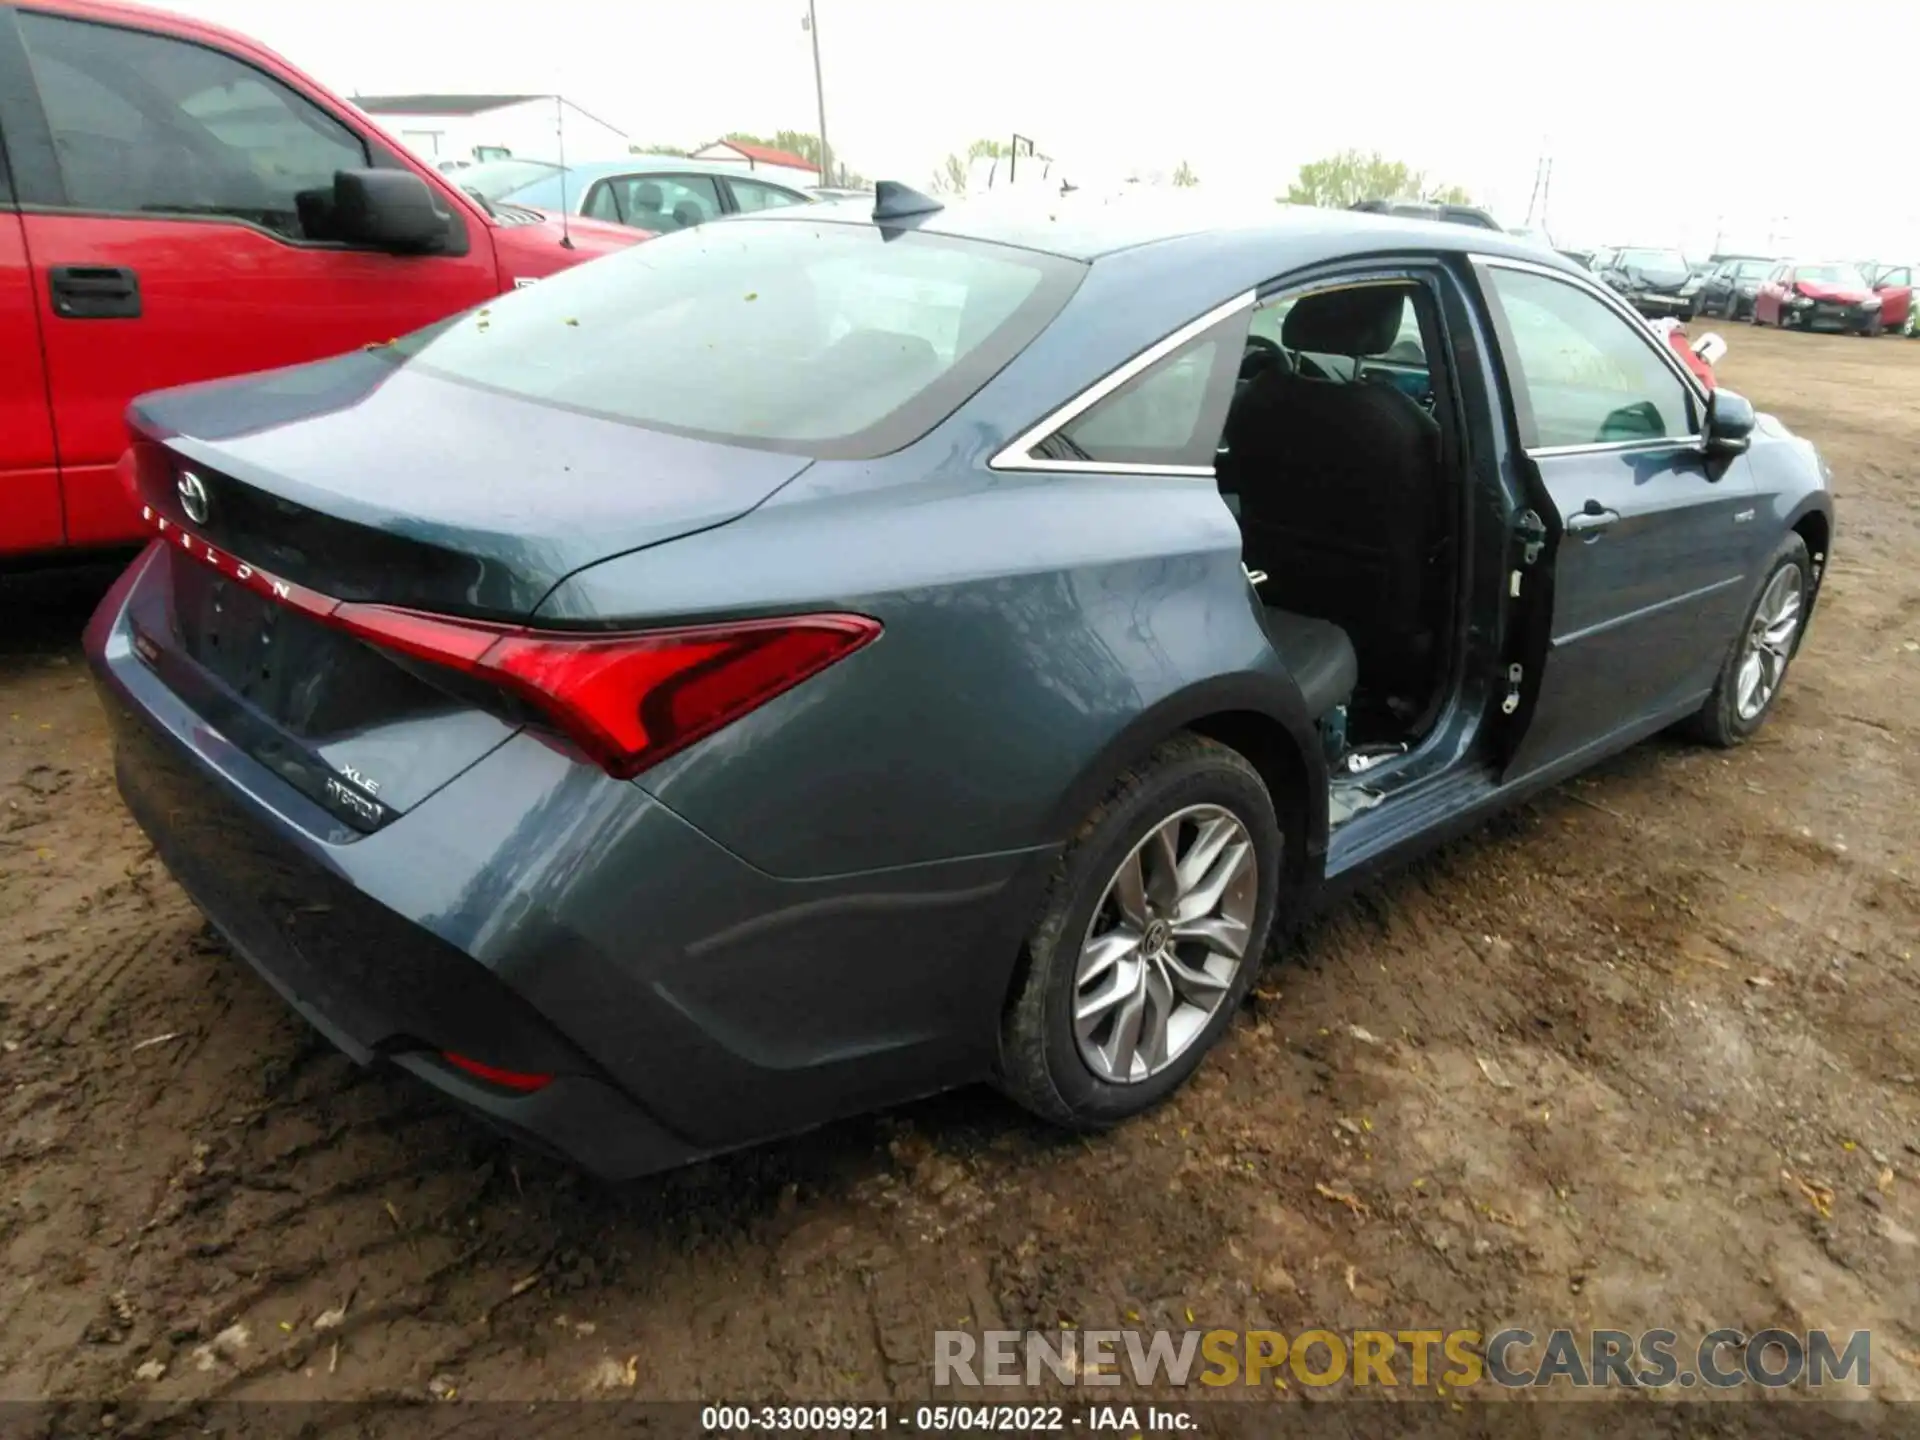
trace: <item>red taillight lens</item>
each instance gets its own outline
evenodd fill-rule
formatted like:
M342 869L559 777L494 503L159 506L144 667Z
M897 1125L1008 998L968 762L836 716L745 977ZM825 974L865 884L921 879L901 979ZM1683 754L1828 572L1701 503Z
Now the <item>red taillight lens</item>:
M503 1069L452 1051L441 1051L441 1058L459 1070L500 1087L525 1093L533 1093L550 1085L555 1077L549 1074L521 1072Z
M827 614L607 636L531 631L439 617L390 607L344 603L329 616L334 623L384 648L496 682L540 707L592 757L613 775L628 778L724 726L863 646L881 633L879 623L864 616Z
M260 595L389 650L491 682L535 704L610 774L626 779L742 716L864 646L881 633L880 623L866 616L830 613L633 633L557 632L440 616L391 606L342 601L256 570L144 505L142 514L161 536L179 542L186 554ZM138 445L123 473L137 472L143 458Z

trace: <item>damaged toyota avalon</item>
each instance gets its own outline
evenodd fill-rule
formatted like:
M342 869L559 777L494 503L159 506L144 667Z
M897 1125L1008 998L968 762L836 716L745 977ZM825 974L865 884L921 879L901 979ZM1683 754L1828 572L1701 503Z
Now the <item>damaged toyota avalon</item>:
M319 363L143 397L123 470L154 538L91 621L86 647L115 729L119 788L172 873L242 958L352 1058L400 1067L498 1126L606 1176L630 1176L981 1079L1055 1123L1094 1129L1142 1112L1185 1082L1230 1024L1273 937L1330 894L1639 739L1676 723L1723 747L1751 735L1773 708L1817 597L1834 519L1824 466L1809 445L1723 387L1709 390L1623 302L1559 257L1496 233L1393 217L1276 207L1247 225L1159 201L953 208L888 184L872 200L765 212L699 227L570 271L395 343Z

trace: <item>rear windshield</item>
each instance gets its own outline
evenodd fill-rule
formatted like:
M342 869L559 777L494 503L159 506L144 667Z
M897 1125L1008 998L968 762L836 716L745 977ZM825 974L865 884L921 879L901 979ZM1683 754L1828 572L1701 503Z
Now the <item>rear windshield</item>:
M1031 342L1059 312L1085 272L1079 261L1004 246L857 225L781 220L723 221L664 236L556 275L403 340L386 353L441 377L666 431L825 458L866 458L896 450L928 432Z
M484 162L455 171L451 177L460 187L491 202L502 199L513 192L559 173L562 167L545 162L511 158Z

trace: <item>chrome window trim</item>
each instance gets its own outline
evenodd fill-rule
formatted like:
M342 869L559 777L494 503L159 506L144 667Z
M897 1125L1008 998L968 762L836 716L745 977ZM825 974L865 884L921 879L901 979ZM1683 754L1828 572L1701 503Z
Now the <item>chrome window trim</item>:
M1578 454L1590 454L1683 448L1696 448L1702 436L1656 438L1621 441L1529 447L1526 452L1530 457L1547 457Z
M1469 257L1477 265L1540 275L1591 295L1625 319L1695 400L1698 413L1703 419L1711 399L1695 377L1647 327L1644 319L1610 290L1567 271L1512 257L1475 253ZM1684 436L1620 442L1596 442L1591 444L1524 447L1529 456L1601 452L1639 448L1683 446L1700 447L1705 444L1705 434L1697 431Z
M1028 453L1037 445L1123 385L1203 332L1256 303L1257 291L1251 289L1196 318L1132 357L1021 433L991 457L987 468L997 471L1158 475L1215 478L1215 466L1156 465L1038 458Z

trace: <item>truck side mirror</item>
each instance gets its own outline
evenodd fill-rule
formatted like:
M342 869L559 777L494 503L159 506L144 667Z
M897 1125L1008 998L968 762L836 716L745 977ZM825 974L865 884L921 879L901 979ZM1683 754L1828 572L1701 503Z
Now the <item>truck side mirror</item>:
M328 228L329 238L396 253L429 253L443 248L448 238L449 218L426 183L410 171L394 169L342 169L335 174Z

